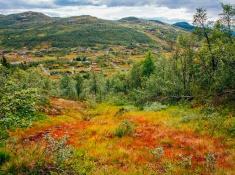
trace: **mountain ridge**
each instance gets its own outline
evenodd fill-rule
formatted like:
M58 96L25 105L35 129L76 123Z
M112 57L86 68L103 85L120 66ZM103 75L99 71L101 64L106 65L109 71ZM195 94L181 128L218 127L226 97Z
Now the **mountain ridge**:
M63 18L59 17L51 17L41 13L29 11L29 12L20 13L7 15L0 19L0 46L14 48L28 47L33 48L46 42L53 47L61 47L68 48L82 46L88 46L100 44L105 45L122 45L120 46L146 45L146 47L150 47L167 48L167 41L175 40L178 34L183 31L183 30L160 21L153 21L135 17L128 17L117 20L108 20L102 19L88 15L76 16Z

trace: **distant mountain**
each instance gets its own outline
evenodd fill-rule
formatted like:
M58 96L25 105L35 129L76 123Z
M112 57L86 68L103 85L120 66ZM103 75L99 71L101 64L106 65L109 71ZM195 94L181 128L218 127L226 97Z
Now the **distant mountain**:
M21 13L8 15L4 16L2 16L0 23L0 28L1 26L12 25L21 25L29 23L42 23L49 22L53 20L54 19L42 13L28 11L28 12Z
M86 15L82 16L77 16L65 18L54 17L50 17L41 13L33 12L23 12L25 13L13 14L0 17L0 45L4 48L20 48L24 47L33 48L46 44L52 47L65 48L72 48L81 46L83 47L87 47L99 45L120 46L127 46L143 48L148 48L169 49L169 43L176 40L178 33L185 32L177 27L166 24L156 20L149 20L133 17L127 17L117 21L105 20Z
M194 26L186 22L178 22L174 24L173 25L173 26L181 28L187 31L192 31L196 28Z

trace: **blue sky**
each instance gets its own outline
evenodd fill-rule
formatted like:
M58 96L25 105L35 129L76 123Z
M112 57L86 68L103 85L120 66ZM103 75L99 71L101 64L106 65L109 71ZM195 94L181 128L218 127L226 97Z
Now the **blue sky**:
M105 19L119 19L123 17L132 16L140 17L145 18L154 18L171 23L178 21L186 21L191 22L193 13L194 13L196 8L201 7L206 8L208 11L209 19L214 20L217 16L217 14L221 12L220 3L221 1L217 0L0 0L0 13L4 14L19 13L17 12L32 11L42 12L51 16L58 16L62 17L82 15L90 15ZM223 2L232 4L235 0L221 0Z

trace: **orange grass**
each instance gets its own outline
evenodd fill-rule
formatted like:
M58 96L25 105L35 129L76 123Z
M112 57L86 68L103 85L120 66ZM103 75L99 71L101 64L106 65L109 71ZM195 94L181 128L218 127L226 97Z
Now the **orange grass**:
M208 134L203 134L195 133L189 125L188 127L183 123L181 128L179 122L176 128L174 126L180 118L174 117L169 111L153 112L133 111L127 112L121 116L114 116L118 110L118 107L103 104L94 109L89 111L89 115L91 112L95 117L88 121L84 121L81 116L87 114L87 106L81 103L55 98L51 100L52 107L60 109L62 115L52 116L42 122L36 122L30 129L21 130L11 133L11 136L17 137L21 140L27 140L36 144L47 134L51 135L55 138L60 138L64 136L68 136L68 143L79 149L84 149L89 155L95 159L96 163L96 172L92 174L103 174L103 171L111 172L113 174L151 174L151 172L159 173L163 173L167 171L166 165L171 164L173 174L180 174L184 172L193 172L197 170L202 174L209 174L205 170L205 154L210 152L215 153L217 162L217 172L226 172L231 175L235 168L234 147L230 146L235 144L233 140L231 144L226 142L221 138L216 138L212 137ZM122 120L128 120L134 123L135 127L134 133L130 136L126 136L119 138L114 136L114 131ZM182 156L192 156L192 167L188 170L181 167ZM163 147L164 151L164 155L160 160L156 160L150 151L157 147Z

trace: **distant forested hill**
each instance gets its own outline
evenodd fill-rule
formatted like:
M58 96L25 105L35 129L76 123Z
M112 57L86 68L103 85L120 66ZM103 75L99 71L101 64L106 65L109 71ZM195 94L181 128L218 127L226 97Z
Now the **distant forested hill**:
M24 13L0 16L0 45L4 48L20 48L24 47L33 48L42 44L45 43L53 47L64 48L68 48L82 46L93 46L97 44L120 45L124 46L133 45L142 45L154 47L155 46L161 47L166 44L165 41L175 40L176 36L179 34L180 30L172 26L163 23L130 17L116 21L104 20L89 16L83 16L64 18L53 18L37 12L24 12Z

